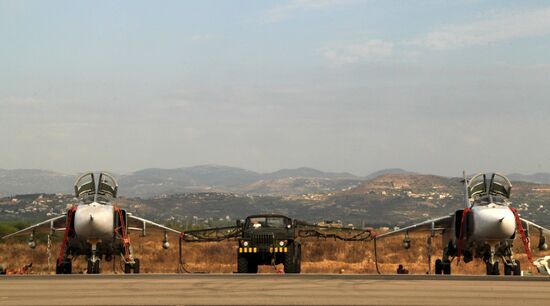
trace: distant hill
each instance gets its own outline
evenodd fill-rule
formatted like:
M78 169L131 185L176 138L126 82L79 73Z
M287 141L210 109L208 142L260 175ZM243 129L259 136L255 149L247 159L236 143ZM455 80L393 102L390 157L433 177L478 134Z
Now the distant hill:
M346 191L347 194L367 193L374 190L385 189L410 190L415 190L419 192L424 192L434 190L443 190L447 192L453 192L462 189L459 178L449 178L440 176L415 174L404 172L399 173L383 174L364 182L357 187Z
M302 167L301 168L291 169L284 169L262 175L264 179L277 179L293 177L298 177L321 178L327 178L350 179L358 179L360 178L350 173L342 172L343 173L324 172L312 168Z
M203 165L198 166L170 169L148 168L124 175L115 175L120 185L119 195L131 197L153 197L164 194L173 194L189 192L226 192L259 194L288 195L307 193L329 192L354 186L362 179L351 174L326 172L310 168L285 169L269 173L260 173L240 168L217 165ZM43 193L71 193L76 175L66 175L44 170L0 170L0 196L19 194Z
M165 190L169 192L152 197L134 198L122 197L116 200L121 207L126 207L136 214L162 222L176 222L180 224L202 223L207 220L221 220L241 218L254 213L279 213L302 219L314 221L325 220L338 220L359 225L365 223L374 226L404 225L430 218L447 215L463 207L463 189L459 178L450 178L432 175L422 175L406 173L382 175L368 181L311 177L290 177L267 180L260 174L249 173L245 170L213 166L195 167L187 172L185 168L169 170L147 169L121 178L125 178L126 190L143 192ZM74 200L71 195L35 195L0 198L0 220L31 220L47 218L47 213L63 211L68 203ZM550 225L550 185L513 181L512 202L524 217L542 225ZM241 193L205 191L199 192L191 189L204 187L212 183L220 184L212 188L240 189ZM234 180L239 180L244 185L232 186ZM210 178L211 173L220 174L220 178ZM260 180L245 184L256 178L257 174ZM181 193L181 188L189 188Z
M519 181L536 183L543 184L550 184L550 173L546 173L540 172L542 173L536 173L528 175L521 174L517 173L513 173L508 175L508 178L513 181Z
M412 174L415 172L410 172L403 169L397 168L387 168L389 169L384 169L374 172L370 174L365 177L364 178L368 180L373 179L380 176L388 174L404 174L408 173Z
M29 169L18 169L10 170L0 169L0 195L11 195L37 193L71 193L76 175L75 176L62 174L47 170Z

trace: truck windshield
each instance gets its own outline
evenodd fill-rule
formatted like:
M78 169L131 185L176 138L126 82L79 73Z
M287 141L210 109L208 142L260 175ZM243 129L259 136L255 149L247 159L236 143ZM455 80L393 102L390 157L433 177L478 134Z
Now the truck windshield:
M286 226L286 222L285 218L279 217L252 217L254 218L249 218L246 223L247 228L258 228L262 227L263 228L267 227L276 228L282 228Z

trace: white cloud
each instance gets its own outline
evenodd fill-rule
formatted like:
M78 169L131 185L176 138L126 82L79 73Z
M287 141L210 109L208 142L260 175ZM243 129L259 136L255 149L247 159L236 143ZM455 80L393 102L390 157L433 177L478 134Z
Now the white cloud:
M326 58L335 63L344 64L355 63L361 61L376 61L392 56L394 44L393 43L380 40L370 40L365 43L351 44L334 48L323 48L321 51Z
M433 31L418 39L412 41L412 43L428 49L439 50L453 49L471 46L488 45L494 44L520 38L544 36L550 34L550 8L527 10L508 12L493 13L485 15L483 19L464 24L447 25Z
M363 43L343 45L336 47L321 49L322 54L333 63L348 64L360 62L378 61L392 57L414 62L425 52L429 50L449 50L475 46L492 45L517 39L533 37L540 37L550 35L550 8L528 10L491 12L484 14L483 17L468 23L445 25L415 38L401 41L395 41L369 40Z
M348 2L351 2L348 0L289 0L286 4L269 9L263 16L262 18L265 23L273 23L281 21L289 18L297 12L301 11L318 10L323 9Z

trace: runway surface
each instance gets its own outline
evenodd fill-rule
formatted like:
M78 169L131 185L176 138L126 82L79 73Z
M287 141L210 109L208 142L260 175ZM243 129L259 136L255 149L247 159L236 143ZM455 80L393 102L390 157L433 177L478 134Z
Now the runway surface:
M142 305L303 305L313 304L336 305L453 305L459 304L470 305L550 305L550 277L456 276L390 275L321 275L317 274L287 275L262 274L256 275L207 274L142 274L138 275L63 275L41 276L0 276L0 305L125 305L129 304Z

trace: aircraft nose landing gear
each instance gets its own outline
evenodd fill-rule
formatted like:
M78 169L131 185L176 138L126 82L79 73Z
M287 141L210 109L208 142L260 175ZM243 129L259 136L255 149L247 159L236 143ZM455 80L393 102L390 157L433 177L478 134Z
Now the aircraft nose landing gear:
M87 265L87 274L99 274L100 272L100 258L98 258L97 253L97 244L99 241L92 240L91 242L90 240L92 255L88 258Z
M89 258L87 262L87 274L99 274L100 272L100 260L97 258L95 258L95 262L93 258Z

